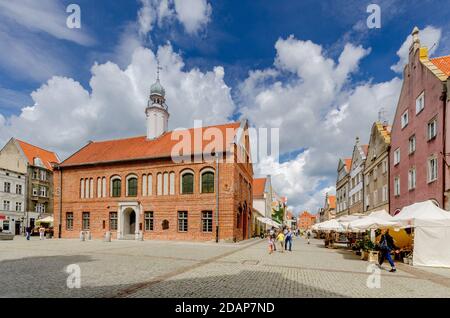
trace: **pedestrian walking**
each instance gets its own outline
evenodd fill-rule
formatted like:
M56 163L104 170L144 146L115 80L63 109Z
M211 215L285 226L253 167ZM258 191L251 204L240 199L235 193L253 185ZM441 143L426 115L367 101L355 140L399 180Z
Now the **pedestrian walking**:
M27 226L25 232L26 230L26 239L29 240L30 240L31 232L32 230L30 226Z
M274 245L275 243L272 236L270 235L268 235L268 243L269 255L273 253L274 249Z
M307 234L307 244L311 244L310 243L311 232L308 228L307 232L306 236Z
M41 225L39 229L40 240L44 240L45 230L45 228Z
M398 249L395 245L392 236L390 236L389 231L388 229L384 229L382 233L380 240L380 252L379 263L380 267L381 267L385 259L387 259L391 267L390 273L391 272L396 272L396 269L395 264L391 256L391 251L395 249L395 253L398 253Z
M289 228L285 237L285 250L287 250L289 246L289 250L291 253L292 249L292 243L293 233L291 229Z
M272 239L273 245L273 250L276 251L276 246L275 242L276 238L275 228L273 227L272 227L269 232L269 237L273 238Z
M280 231L277 237L277 241L280 243L281 249L282 254L284 251L284 245L285 237L283 231Z

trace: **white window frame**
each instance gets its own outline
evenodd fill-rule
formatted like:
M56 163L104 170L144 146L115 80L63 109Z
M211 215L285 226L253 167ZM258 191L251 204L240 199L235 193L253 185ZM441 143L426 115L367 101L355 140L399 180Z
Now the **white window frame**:
M396 165L400 163L401 156L400 149L401 148L397 148L394 152L394 165Z
M399 196L400 194L400 177L398 176L394 178L394 194L395 196Z
M180 175L180 194L185 194L183 188L183 176L186 174L192 174L193 176L193 183L194 181L193 187L195 184L195 174L193 170L189 169L186 169L182 171ZM195 193L195 191L192 192ZM193 190L195 190L194 188Z
M175 172L170 172L169 175L169 195L175 195Z
M110 197L113 197L113 181L118 180L122 181L121 178L120 176L116 175L110 178ZM121 192L119 197L122 196L122 192ZM122 182L121 183L121 191L122 189Z
M428 122L427 127L427 140L429 141L433 139L437 136L437 118L435 118ZM433 127L432 131L431 128L431 127Z
M409 154L413 154L415 152L416 148L416 137L417 136L413 135L408 139L408 146Z
M401 127L402 129L406 127L407 126L409 122L409 118L408 109L401 115Z
M382 191L382 201L384 202L388 200L388 186L386 185L384 185Z
M418 114L424 109L425 105L425 91L423 91L416 99L416 115Z
M408 190L414 190L416 187L416 170L415 168L411 168L408 172Z
M204 168L204 169L200 171L200 173L199 192L202 193L202 184L203 174L207 172L212 172L214 175L214 183L215 181L214 188L214 194L216 191L216 177L215 170L211 168Z
M428 159L427 168L428 173L427 174L428 183L430 183L436 181L438 178L438 160L436 156L433 156ZM435 162L434 166L432 166L432 162Z
M129 195L129 190L128 183L129 179L134 178L138 179L137 180L137 185L138 187L139 180L138 176L135 174L131 174L126 177L126 194L127 198ZM136 196L138 196L138 191L137 194ZM138 188L137 191L139 190Z

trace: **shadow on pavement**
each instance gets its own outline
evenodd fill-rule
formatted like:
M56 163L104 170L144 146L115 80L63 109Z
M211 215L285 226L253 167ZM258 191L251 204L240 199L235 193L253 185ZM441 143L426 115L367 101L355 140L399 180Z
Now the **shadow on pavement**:
M169 280L155 278L147 282L124 284L113 284L105 286L85 286L85 279L81 274L81 289L69 289L66 283L69 275L65 270L69 264L80 264L93 261L92 257L83 255L34 257L0 261L0 287L0 298L73 298L114 297L156 297L160 298L171 297L187 298L192 297L203 297L207 298L222 297L228 298L249 297L267 298L288 297L344 297L344 296L315 286L303 284L285 277L279 273L262 270L247 270L241 271L237 274L223 275L215 275L204 277L195 277L187 279L173 279L174 276L168 275ZM135 270L131 261L129 271ZM110 277L105 277L110 281L115 281ZM102 271L97 274L102 276Z

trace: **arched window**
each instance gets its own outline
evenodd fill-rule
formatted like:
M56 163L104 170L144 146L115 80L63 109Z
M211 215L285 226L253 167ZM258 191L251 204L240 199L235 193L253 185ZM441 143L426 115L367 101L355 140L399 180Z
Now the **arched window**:
M102 186L101 179L99 176L97 179L97 198L101 198L102 194Z
M89 180L87 177L85 180L85 193L84 197L87 198L89 198Z
M157 195L162 195L162 175L163 174L159 173L157 175Z
M170 172L169 175L169 193L170 195L174 195L175 193L175 174L174 172Z
M194 173L190 170L188 170L181 173L181 179L180 190L181 194L193 194L194 190Z
M137 196L138 186L138 180L137 176L133 175L129 176L128 175L126 182L127 180L127 184L126 195L132 197L133 197Z
M90 189L89 196L90 198L94 198L94 182L93 178L90 178Z
M111 196L114 197L120 197L121 195L121 178L117 176L112 178L111 179Z
M142 176L142 196L146 196L148 195L147 186L147 176L148 175L144 174Z
M84 179L81 179L80 182L80 198L84 198L85 197L84 186L85 184Z
M106 177L103 177L102 180L102 197L106 197Z
M148 184L147 191L149 196L153 194L153 183L152 174L149 174L147 177Z
M169 193L169 175L166 171L163 175L163 195L168 195Z
M214 171L211 169L210 169L203 171L201 174L201 193L214 193Z

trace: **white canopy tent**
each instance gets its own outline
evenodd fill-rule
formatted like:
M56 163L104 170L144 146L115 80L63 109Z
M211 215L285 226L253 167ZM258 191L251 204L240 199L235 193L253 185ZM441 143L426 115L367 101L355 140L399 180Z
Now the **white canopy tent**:
M378 217L366 216L366 217L359 219L349 223L349 226L348 226L350 230L369 230L383 228L390 227L394 227L398 225L398 223L393 221L384 220Z
M439 208L430 200L413 204L402 209L399 214L393 217L393 220L399 223L400 227L407 228L414 227L414 239L413 264L421 266L429 266L450 267L450 249L447 247L450 240L450 212L444 210Z

